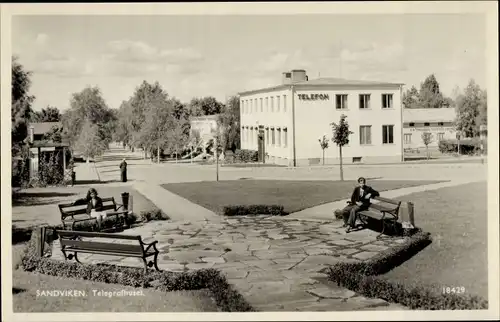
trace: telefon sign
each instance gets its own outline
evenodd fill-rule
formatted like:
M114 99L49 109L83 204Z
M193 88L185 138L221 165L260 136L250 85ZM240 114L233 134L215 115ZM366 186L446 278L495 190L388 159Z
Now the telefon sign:
M327 94L320 94L315 93L311 94L298 94L298 98L301 100L329 100L329 95Z

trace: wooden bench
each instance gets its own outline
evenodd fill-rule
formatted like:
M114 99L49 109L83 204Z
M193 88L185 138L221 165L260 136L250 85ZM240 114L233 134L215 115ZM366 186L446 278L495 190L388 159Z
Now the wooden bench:
M94 226L97 226L97 218L89 216L86 212L87 204L79 205L73 205L73 203L68 203L66 204L60 204L58 205L61 215L63 230L67 229L67 227L71 227L71 231L75 229L75 224L79 222L94 221ZM106 229L101 230L103 231L108 231L115 228L119 228L124 226L126 221L125 221L128 210L120 210L124 206L116 204L114 197L107 198L102 198L103 206L101 211L107 211L107 218L115 216L116 218L116 223L114 228Z
M387 225L386 221L390 221L396 231L397 229L397 223L399 216L399 209L401 205L401 201L394 200L389 198L379 196L374 198L379 203L372 203L368 209L358 213L360 220L366 225L366 220L363 220L367 217L377 220L380 220L382 223L382 232L375 238L379 239L383 234Z
M143 242L140 235L135 236L112 233L89 232L61 230L57 230L56 233L59 237L62 252L66 261L74 258L78 263L82 263L78 259L78 253L86 253L106 255L126 257L131 257L142 258L144 265L144 271L146 272L148 267L153 267L159 271L157 264L157 260L159 251L156 247L157 241L150 243ZM131 240L138 242L135 244L125 244L100 241L104 239L117 240ZM146 258L154 256L153 261L147 262ZM95 241L91 239L99 239L99 241ZM84 239L82 238L89 238L90 240ZM73 254L66 254L69 252Z

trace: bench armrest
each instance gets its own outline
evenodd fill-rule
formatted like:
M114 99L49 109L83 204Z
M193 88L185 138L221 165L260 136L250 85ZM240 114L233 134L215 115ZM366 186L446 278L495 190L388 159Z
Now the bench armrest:
M157 248L156 247L156 243L157 245L158 241L154 241L151 243L146 243L142 242L143 245L147 245L146 250L145 248L144 253L147 253L150 248L153 247L153 250L154 248L155 252L159 252Z

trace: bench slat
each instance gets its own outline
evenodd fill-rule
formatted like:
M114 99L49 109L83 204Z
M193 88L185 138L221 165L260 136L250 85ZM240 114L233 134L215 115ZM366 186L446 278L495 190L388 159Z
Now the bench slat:
M77 236L95 238L109 238L113 239L132 240L141 240L141 236L139 235L125 235L113 233L86 232L82 231L55 230L57 231L56 232L59 236L69 238Z
M70 252L73 251L80 253L100 254L101 255L112 255L119 256L121 255L129 257L134 257L141 258L144 256L141 254L134 253L130 253L115 251L110 251L112 252L106 251L94 250L78 249L74 249L69 247L65 250ZM154 255L154 252L149 251L144 257L148 257Z
M379 204L372 203L370 206L370 208L373 208L380 211L391 212L393 212L397 210L399 208L396 206L387 206Z
M387 198L381 197L382 196L378 196L374 198L374 199L387 203L395 205L399 205L400 203L400 201L395 200Z
M129 253L133 254L142 255L143 250L141 245L135 245L112 243L106 243L90 241L73 240L67 239L62 239L59 243L63 246L69 247L69 249L74 250L78 250L97 251L113 253L117 252L124 253Z
M360 215L364 215L364 216L372 218L377 220L381 220L383 215L382 213L372 211L368 210L363 211L359 212Z

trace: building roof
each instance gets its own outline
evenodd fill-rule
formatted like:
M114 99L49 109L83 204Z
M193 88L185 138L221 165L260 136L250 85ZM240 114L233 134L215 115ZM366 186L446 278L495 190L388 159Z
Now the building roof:
M403 119L405 123L414 122L453 122L456 117L456 113L454 108L425 108L415 109L403 108Z
M240 91L239 95L245 95L260 92L279 90L283 89L288 88L292 85L299 86L364 86L398 86L405 85L402 83L395 83L378 81L356 80L350 80L341 78L325 77L305 81L295 82L292 84L284 84L253 90L241 92Z
M202 121L217 120L220 114L217 114L213 115L208 115L193 117L190 118L190 121Z
M33 127L34 131L34 135L44 134L48 132L55 126L62 126L62 123L60 122L38 122L34 123L30 123L29 127Z

